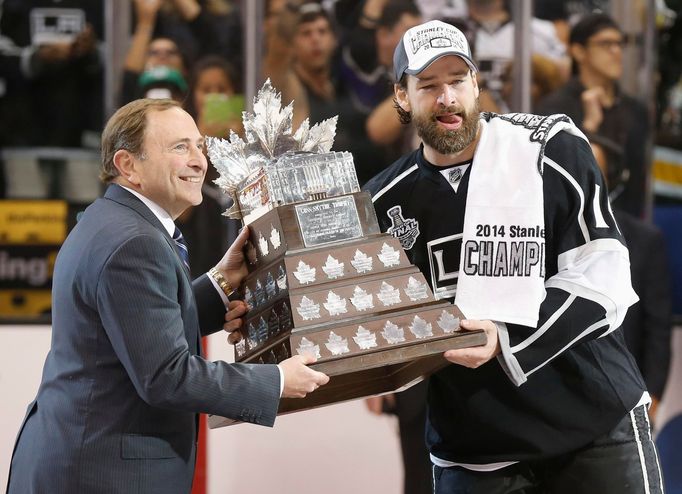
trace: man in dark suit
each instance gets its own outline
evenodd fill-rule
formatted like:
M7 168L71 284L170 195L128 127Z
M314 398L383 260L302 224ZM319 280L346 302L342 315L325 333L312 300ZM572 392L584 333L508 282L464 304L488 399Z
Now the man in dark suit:
M627 243L630 254L632 282L634 290L641 300L631 307L623 323L626 345L636 360L652 398L652 403L649 410L651 417L655 418L656 410L664 391L668 377L671 355L672 303L669 275L669 266L663 233L654 225L643 221L623 211L614 210L615 217Z
M671 357L672 298L669 274L670 270L664 235L658 227L619 209L614 209L614 215L627 244L630 256L630 264L632 285L640 300L630 308L623 322L623 328L626 345L636 360L652 399L649 412L651 418L655 420L657 408L664 391L668 377ZM623 148L608 139L598 135L591 135L591 143L595 158L608 184L612 202L622 190L628 176L624 163Z
M224 327L229 333L239 329L246 307L243 302L227 300L232 288L240 283L246 272L242 248L248 236L246 228L216 267L192 283L187 269L185 248L173 222L187 207L201 203L201 187L207 167L201 136L191 116L170 100L136 100L117 111L107 124L102 139L102 179L110 184L104 197L91 204L66 240L57 258L54 272L52 341L36 400L30 405L18 437L11 464L8 492L12 494L41 493L190 493L196 453L198 413L210 413L272 427L281 397L301 397L327 382L328 377L305 366L313 361L297 356L276 365L231 364L208 361L201 357L200 337ZM238 340L238 331L228 338Z

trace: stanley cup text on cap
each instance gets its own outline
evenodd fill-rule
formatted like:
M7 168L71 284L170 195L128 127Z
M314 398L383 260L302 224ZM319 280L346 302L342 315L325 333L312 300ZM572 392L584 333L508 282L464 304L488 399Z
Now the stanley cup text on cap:
M435 26L419 26L410 35L409 39L412 55L416 54L424 46L426 51L430 48L452 48L457 51L465 54L470 55L468 44L464 35L453 27L444 24Z
M460 57L465 61L472 71L477 72L477 67L473 60L468 41L462 32L454 26L440 21L434 20L414 27L406 31L396 48L394 55L394 62L395 80L400 81L404 74L417 75L436 60L447 55L452 55Z

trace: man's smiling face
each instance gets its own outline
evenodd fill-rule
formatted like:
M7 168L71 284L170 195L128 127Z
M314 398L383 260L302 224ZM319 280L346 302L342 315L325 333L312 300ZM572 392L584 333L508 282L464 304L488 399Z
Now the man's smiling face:
M142 156L135 158L133 181L141 194L158 204L175 219L188 207L200 204L202 200L201 188L207 168L207 162L203 152L204 140L191 116L181 108L172 108L162 111L152 111L148 113Z

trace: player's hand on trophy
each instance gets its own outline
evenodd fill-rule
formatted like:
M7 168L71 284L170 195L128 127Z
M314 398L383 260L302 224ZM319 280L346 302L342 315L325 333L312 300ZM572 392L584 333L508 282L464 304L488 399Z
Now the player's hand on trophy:
M485 345L449 350L444 353L444 357L450 362L470 368L477 368L498 355L501 351L498 336L498 332L496 324L490 320L469 320L465 319L460 321L460 326L466 330L484 330L488 341Z
M244 250L246 244L249 236L249 229L244 227L223 257L216 266L216 269L226 278L232 289L237 289L248 272Z
M229 301L228 310L225 316L225 323L222 328L229 334L227 340L229 344L235 344L242 340L243 336L240 331L240 330L244 323L244 315L248 312L249 308L245 302L240 300Z
M314 363L316 359L310 355L297 355L278 363L284 374L284 387L282 397L287 398L303 398L309 393L314 391L329 381L329 377L323 373L311 369L306 365Z

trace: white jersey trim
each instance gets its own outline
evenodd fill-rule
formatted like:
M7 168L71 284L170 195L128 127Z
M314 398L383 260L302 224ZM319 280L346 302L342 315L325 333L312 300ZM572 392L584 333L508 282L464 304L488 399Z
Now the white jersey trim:
M372 201L373 203L377 201L380 197L405 177L413 172L418 169L418 164L415 163L414 165L399 175L383 188L374 195L373 194Z
M575 188L580 200L580 206L578 214L578 220L580 229L584 236L585 242L589 242L590 238L589 231L584 217L585 203L585 198L582 189L576 180L563 168L554 161L545 156L544 161L546 164L553 168L566 178L569 183Z
M547 364L552 360L569 348L577 341L581 339L585 336L602 327L608 325L608 321L605 319L601 319L587 328L575 338L548 359L527 373L527 377L539 370Z
M630 410L629 414L631 425L633 429L639 458L644 487L645 494L649 494L651 492L649 486L649 480L646 465L646 461L643 450L642 441L640 437L641 432L637 425L634 410ZM644 414L645 415L648 413L645 409Z
M498 340L500 344L501 353L497 355L498 362L508 377L515 386L520 386L527 381L526 376L518 361L511 351L510 346L508 330L506 324L502 322L494 321L498 330Z
M631 281L629 257L627 249L619 240L606 238L592 241L585 245L577 247L558 255L558 273L546 281L546 287L558 288L595 302L602 306L606 311L606 317L612 331L622 324L628 307L637 302L638 298L631 285Z
M513 354L524 349L541 337L561 316L572 304L576 297L575 293L570 295L568 298L556 312L552 316L548 318L546 322L530 336L526 339L510 349Z
M442 468L459 467L474 471L483 472L488 472L502 469L519 462L517 461L501 462L486 464L476 464L458 463L447 461L430 454L431 461L435 465Z

